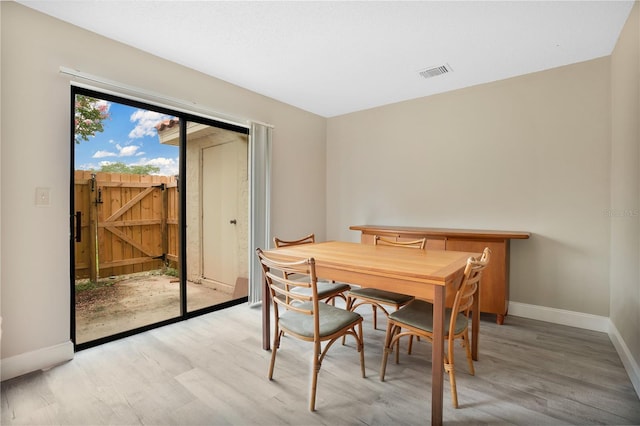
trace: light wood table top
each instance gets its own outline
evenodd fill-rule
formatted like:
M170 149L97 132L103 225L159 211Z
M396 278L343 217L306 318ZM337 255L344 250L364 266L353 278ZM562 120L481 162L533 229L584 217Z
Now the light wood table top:
M431 300L433 296L433 285L441 286L453 283L461 277L468 256L478 256L478 253L473 253L438 250L407 250L402 248L380 245L374 245L337 241L326 242L285 247L267 251L269 254L284 260L313 257L316 262L316 272L318 277L351 283L367 287L374 287L386 290L400 292Z
M433 301L434 307L434 338L432 354L432 365L443 365L444 343L444 306L447 292L454 292L460 283L468 257L480 255L476 253L438 250L407 250L401 247L374 245L337 241L283 247L266 251L269 255L284 260L291 260L314 257L317 277L412 295ZM432 425L442 424L443 384L443 368L432 368ZM263 289L263 321L263 348L269 350L270 327L268 291L265 285ZM480 314L477 305L474 314ZM471 338L477 343L477 334Z

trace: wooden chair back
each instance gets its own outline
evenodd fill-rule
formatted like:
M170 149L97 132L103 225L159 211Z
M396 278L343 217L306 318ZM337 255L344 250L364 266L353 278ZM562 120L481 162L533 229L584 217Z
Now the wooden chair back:
M275 247L284 247L292 245L296 245L314 243L315 241L315 235L312 233L302 238L295 240L284 240L274 236L274 243Z
M390 239L375 235L374 238L374 245L386 245L403 247L423 249L425 248L426 238L419 239L410 241L398 241Z
M312 233L302 238L294 240L284 240L275 236L273 240L276 248L297 245L315 243L315 234ZM305 280L304 275L297 275L293 272L288 272L282 271L284 277L289 280L295 279L296 280L300 279ZM281 284L288 292L293 288L281 282ZM296 301L291 299L288 296L286 299L287 303L296 303Z
M487 246L484 250L480 258L476 258L470 257L467 261L461 285L456 293L452 308L451 321L449 330L455 330L455 322L458 313L463 313L468 319L475 296L476 297L483 271L488 265L491 255L491 251Z
M311 258L301 259L294 262L282 262L269 257L259 248L256 251L262 266L263 276L268 285L273 306L275 317L279 317L279 307L288 310L311 316L318 312L317 278L315 268L315 260ZM312 302L312 309L300 307L307 302ZM314 319L316 332L318 329L318 319L316 314ZM310 289L310 291L296 292L296 288ZM296 279L290 279L293 275Z
M335 298L340 298L346 301L346 296L343 294L350 289L350 286L345 283L335 283L334 281L328 282L325 280L319 280L317 286L320 299L335 305ZM276 248L306 244L310 244L315 242L315 235L312 233L300 239L292 240L286 240L276 237L273 239ZM285 278L292 280L305 280L304 275L297 275L292 272L283 272ZM290 288L285 285L286 290Z

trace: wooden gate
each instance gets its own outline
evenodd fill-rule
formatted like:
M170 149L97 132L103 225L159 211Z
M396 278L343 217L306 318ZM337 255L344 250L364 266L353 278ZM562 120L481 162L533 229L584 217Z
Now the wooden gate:
M160 269L166 266L177 267L178 253L178 203L177 180L174 176L158 176L126 174L98 173L78 170L75 173L75 208L76 216L80 211L80 242L76 234L75 253L75 279L89 278L93 281L106 277Z

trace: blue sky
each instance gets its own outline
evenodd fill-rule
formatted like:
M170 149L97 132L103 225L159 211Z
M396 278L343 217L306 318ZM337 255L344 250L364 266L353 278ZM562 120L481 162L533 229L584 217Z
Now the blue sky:
M160 168L159 175L178 175L178 162L179 150L177 146L169 146L160 144L154 125L160 121L172 117L168 115L111 102L101 101L107 104L110 117L103 121L104 131L90 138L75 145L75 169L82 170L99 170L102 164L118 162L122 162L128 165L146 165L150 164Z

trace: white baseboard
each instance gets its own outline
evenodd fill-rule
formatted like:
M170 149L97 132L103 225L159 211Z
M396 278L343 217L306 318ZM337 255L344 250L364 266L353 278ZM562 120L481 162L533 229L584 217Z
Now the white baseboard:
M69 341L64 343L7 358L2 360L0 366L0 380L4 381L25 374L35 371L49 368L70 360L74 358L74 349L72 341Z
M640 398L640 367L637 361L633 357L628 347L615 326L608 317L594 315L577 312L515 302L509 302L509 315L544 321L607 333L615 348L627 372L638 397Z
M610 325L609 336L613 344L617 351L635 389L636 393L640 399L640 367L637 361L633 357L628 347L614 324L611 321Z
M578 312L526 304L515 302L509 302L508 314L521 317L581 328L596 331L608 333L609 329L610 321L608 317L600 316Z

